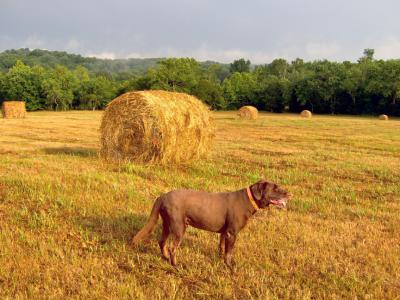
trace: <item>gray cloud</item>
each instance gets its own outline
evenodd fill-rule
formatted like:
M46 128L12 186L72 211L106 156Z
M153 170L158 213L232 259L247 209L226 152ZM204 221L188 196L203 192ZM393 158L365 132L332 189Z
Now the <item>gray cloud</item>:
M389 0L374 1L370 0L263 0L250 0L246 2L235 0L154 0L140 1L118 0L111 1L99 0L62 1L58 0L0 0L0 50L23 47L62 50L88 55L113 58L132 57L188 56L203 60L209 59L228 62L240 57L246 57L257 63L266 63L277 57L292 59L299 57L309 60L326 58L334 60L354 60L361 56L363 48L375 48L378 58L398 58L400 54L400 24L397 20L397 12L400 7L400 2Z

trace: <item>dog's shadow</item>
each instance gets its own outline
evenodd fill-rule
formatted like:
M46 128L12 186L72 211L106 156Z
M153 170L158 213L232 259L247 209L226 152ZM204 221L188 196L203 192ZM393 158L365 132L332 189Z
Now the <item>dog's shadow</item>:
M135 214L131 213L131 214L120 215L116 216L100 216L96 215L83 217L78 220L78 224L81 228L95 236L97 240L103 243L113 242L124 243L129 243L131 239L133 234L137 233L144 225L147 221L148 216Z
M77 225L87 232L101 244L118 244L118 248L120 246L131 247L131 241L133 236L145 225L148 220L148 215L143 215L131 213L117 216L88 216L80 218ZM149 253L149 252L155 255L160 255L157 242L161 234L161 221L160 219L154 231L148 240L144 241L137 247L132 247L132 251L138 252ZM197 236L196 234L189 231L185 235L181 246L185 247L194 248L206 257L210 257L210 251L217 253L217 242L212 249L203 244Z

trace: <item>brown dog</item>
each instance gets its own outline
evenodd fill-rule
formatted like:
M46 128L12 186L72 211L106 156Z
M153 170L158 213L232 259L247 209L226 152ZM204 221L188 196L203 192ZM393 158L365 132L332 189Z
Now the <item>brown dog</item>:
M234 192L214 193L209 193L200 191L186 190L175 190L162 195L158 198L153 206L148 222L133 238L132 244L136 244L150 235L157 223L158 215L162 215L163 225L162 235L159 242L162 254L165 259L169 260L172 265L176 265L175 253L181 242L186 228L188 225L205 230L220 233L220 252L224 257L225 262L230 268L232 265L232 252L237 235L241 229L245 226L248 220L258 209L267 207L273 205L283 209L291 198L290 194L272 182L262 180L246 188ZM167 239L171 235L173 239L171 247L167 247Z

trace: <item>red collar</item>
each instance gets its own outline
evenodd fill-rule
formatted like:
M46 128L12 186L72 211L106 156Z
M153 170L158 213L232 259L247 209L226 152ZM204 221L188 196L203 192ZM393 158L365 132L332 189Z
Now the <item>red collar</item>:
M248 198L249 198L250 203L251 203L255 210L256 211L260 210L259 209L259 208L256 202L250 189L250 187L247 187L246 189Z

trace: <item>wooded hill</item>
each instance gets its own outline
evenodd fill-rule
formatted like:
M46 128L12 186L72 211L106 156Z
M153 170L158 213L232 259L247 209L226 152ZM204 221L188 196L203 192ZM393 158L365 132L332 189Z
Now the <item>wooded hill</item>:
M72 54L62 51L51 51L38 49L32 50L25 48L21 49L15 50L7 50L0 53L0 71L6 71L13 66L14 66L18 59L28 66L40 65L46 68L53 68L57 65L62 65L71 70L79 66L83 66L91 72L96 73L124 73L124 72L136 75L144 74L148 69L155 66L157 62L161 60L160 58L148 58L140 59L136 58L122 59L101 59L93 57L84 57L78 54Z
M155 67L157 63L166 58L138 58L116 59L102 59L94 57L85 57L78 54L73 54L62 51L53 51L37 49L31 50L27 48L22 48L17 50L11 49L0 53L0 71L6 71L15 65L18 60L29 66L40 65L46 68L53 68L58 65L62 65L72 70L79 66L85 67L89 72L97 74L112 74L115 78L120 80L127 79L132 75L136 76L145 74L149 69ZM214 63L217 63L212 61L200 62L200 64L205 68ZM229 71L229 64L219 64L224 65L226 70Z

